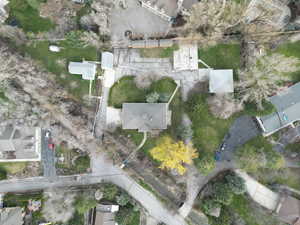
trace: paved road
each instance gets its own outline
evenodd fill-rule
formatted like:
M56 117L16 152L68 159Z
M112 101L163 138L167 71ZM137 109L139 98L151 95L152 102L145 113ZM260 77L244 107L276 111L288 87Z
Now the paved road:
M225 147L221 154L221 159L224 160L232 160L234 153L236 149L244 144L251 139L261 134L261 132L258 127L254 120L251 116L243 115L235 120L230 129L229 132L224 139Z
M49 139L45 137L46 130L42 130L41 138L42 138L41 142L42 144L41 155L43 167L43 175L46 177L56 178L55 157L55 151L52 150L48 148L48 145Z
M108 159L104 158L102 154L91 156L92 162L93 174L78 175L70 176L58 176L55 180L44 177L38 177L22 179L17 179L0 181L0 193L13 192L22 192L34 190L49 189L47 188L61 187L78 186L95 184L103 182L109 182L113 183L127 191L128 193L142 205L155 220L164 222L169 225L187 225L183 217L178 214L167 209L153 194L146 190L136 182L122 170L118 167L113 165Z

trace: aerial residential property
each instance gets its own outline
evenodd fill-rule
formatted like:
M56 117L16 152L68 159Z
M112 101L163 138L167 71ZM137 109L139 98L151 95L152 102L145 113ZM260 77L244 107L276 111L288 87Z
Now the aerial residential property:
M272 114L257 118L262 129L265 135L267 136L272 134L283 128L290 126L294 126L295 122L299 121L299 116L300 96L300 82L290 87L286 88L270 98L269 101L276 107L276 112L272 113Z
M0 0L0 225L300 225L300 9L300 0L7 0Z
M23 127L7 126L3 132L0 137L0 162L16 162L37 161L41 161L41 129L33 127Z

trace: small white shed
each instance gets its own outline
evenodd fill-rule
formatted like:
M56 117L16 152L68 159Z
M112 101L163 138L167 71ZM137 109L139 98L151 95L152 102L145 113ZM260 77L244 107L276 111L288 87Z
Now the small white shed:
M209 74L209 89L210 93L230 93L234 92L233 79L233 70L231 69L226 69L222 70L211 70Z

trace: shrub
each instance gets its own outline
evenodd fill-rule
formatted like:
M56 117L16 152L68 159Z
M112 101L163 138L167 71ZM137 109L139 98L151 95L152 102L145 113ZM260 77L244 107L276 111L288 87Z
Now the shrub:
M176 130L177 136L181 138L183 140L187 139L188 138L192 138L193 134L193 131L191 127L189 126L181 125L179 126L178 126Z
M215 160L211 157L207 155L202 157L201 157L194 160L196 166L203 175L208 175L215 167Z
M90 197L88 197L84 195L79 195L75 201L75 203L74 205L76 210L79 214L83 214L87 212L89 210L95 207L96 207L97 203L98 202L94 199Z
M234 196L234 194L227 183L218 182L214 184L213 197L213 198L215 201L225 205L229 205L232 201Z
M127 194L123 192L118 196L116 197L116 201L120 206L124 206L128 204L130 201L130 196Z
M234 221L233 222L233 218L230 213L228 209L224 208L221 211L221 213L219 217L218 218L214 217L210 217L209 220L210 224L213 225L232 225Z
M4 180L7 179L7 172L4 168L0 167L0 180Z
M90 159L88 155L84 155L86 156L81 156L76 159L75 161L75 165L77 172L82 173L86 172L89 167L90 169Z
M160 96L157 92L153 92L149 94L146 96L146 101L149 103L154 103L158 102Z
M246 192L245 180L239 176L233 173L231 173L227 175L226 174L225 179L229 187L233 192L234 193L240 195L238 194L242 194Z
M116 185L112 184L105 184L103 187L103 198L107 200L111 200L110 201L114 200L116 196L118 193L118 187Z
M221 204L220 203L215 201L214 199L210 198L207 198L203 199L201 207L202 211L206 214L210 214L211 210L215 209L216 208L220 208L221 206Z
M83 35L83 33L84 32L76 30L78 31L70 31L70 32L66 34L66 38L65 42L67 46L69 46L73 48L82 48L86 47L86 46L85 42L81 40L81 39Z

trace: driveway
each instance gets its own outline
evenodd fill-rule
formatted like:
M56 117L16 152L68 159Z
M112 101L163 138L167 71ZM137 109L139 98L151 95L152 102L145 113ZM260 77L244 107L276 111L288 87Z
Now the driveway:
M233 158L235 150L253 138L261 134L261 132L258 127L258 126L252 117L247 115L243 115L243 116L237 118L232 125L228 133L225 137L224 139L225 147L223 151L221 151L221 159L224 160L230 160Z
M56 177L55 158L55 151L48 148L48 144L49 138L48 140L45 136L46 131L44 130L42 130L41 137L42 139L41 144L42 142L41 149L41 156L43 168L43 173L45 177L52 177L52 178Z

